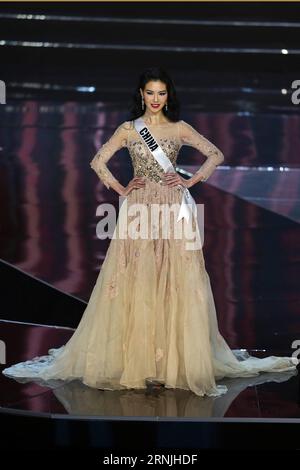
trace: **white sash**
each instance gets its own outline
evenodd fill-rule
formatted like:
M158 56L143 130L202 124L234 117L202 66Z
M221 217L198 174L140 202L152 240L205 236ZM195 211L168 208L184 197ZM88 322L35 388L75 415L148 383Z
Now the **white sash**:
M164 170L167 173L171 172L176 173L176 171L173 166L171 162L163 150L160 146L156 141L147 127L143 119L141 117L133 121L135 128L145 143L155 159L160 165ZM197 207L195 202L189 191L186 187L182 185L178 185L182 190L183 193L181 205L177 221L179 221L182 217L186 218L187 222L189 221L189 214L197 216Z

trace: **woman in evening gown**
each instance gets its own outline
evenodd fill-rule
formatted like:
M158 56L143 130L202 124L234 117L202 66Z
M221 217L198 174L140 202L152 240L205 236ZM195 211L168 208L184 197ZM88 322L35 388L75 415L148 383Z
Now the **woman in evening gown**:
M49 381L53 379L72 380L78 378L86 385L103 390L142 389L149 383L160 384L166 388L177 388L189 390L200 396L218 396L227 392L226 386L216 384L217 379L255 376L262 372L282 372L294 370L298 362L296 358L271 356L261 359L246 355L238 357L229 347L219 331L210 280L205 268L202 248L186 249L186 238L162 237L164 218L160 216L157 236L140 238L116 236L124 223L132 220L122 205L107 253L80 323L69 341L58 349L49 350L48 354L7 368L2 372L10 377ZM206 181L224 159L222 152L188 123L179 119L179 106L173 81L165 71L160 68L153 67L142 72L134 97L131 119L120 124L108 141L97 152L89 164L107 188L111 188L124 198L128 209L135 204L142 204L150 210L150 205L159 204L181 206L184 192L195 184ZM165 171L136 129L134 121L140 118L162 149L174 168L181 145L189 145L200 151L206 158L201 167L187 180L174 171ZM122 147L127 147L133 164L134 177L125 188L109 171L106 163ZM193 228L198 231L197 222L192 218ZM173 220L172 229L178 223Z

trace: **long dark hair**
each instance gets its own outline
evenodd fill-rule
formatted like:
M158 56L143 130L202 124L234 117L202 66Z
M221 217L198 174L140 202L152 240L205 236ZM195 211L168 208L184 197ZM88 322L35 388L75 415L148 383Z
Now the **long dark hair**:
M179 120L180 104L177 98L176 93L175 87L173 81L166 71L160 67L150 67L143 71L139 78L137 86L132 97L132 104L130 108L130 112L131 114L130 119L134 120L143 115L145 111L142 108L142 103L140 89L144 90L146 85L149 81L155 80L159 80L163 82L166 86L168 94L168 98L167 105L168 110L166 111L164 106L162 111L165 116L171 121L176 122Z

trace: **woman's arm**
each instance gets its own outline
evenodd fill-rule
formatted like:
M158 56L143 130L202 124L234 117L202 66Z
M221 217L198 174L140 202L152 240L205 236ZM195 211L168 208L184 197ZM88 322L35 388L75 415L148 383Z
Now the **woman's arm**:
M94 156L90 163L91 168L93 169L104 184L108 189L111 187L120 195L126 190L112 174L109 170L106 164L114 154L117 151L123 147L127 147L128 131L128 124L130 123L125 122L120 125L106 143L104 143Z
M190 187L200 181L206 181L211 175L215 171L216 167L224 161L224 156L222 152L213 144L190 125L185 122L181 120L179 123L179 134L181 141L183 145L189 145L198 150L207 157L205 161L202 165L188 181L189 182L188 187Z

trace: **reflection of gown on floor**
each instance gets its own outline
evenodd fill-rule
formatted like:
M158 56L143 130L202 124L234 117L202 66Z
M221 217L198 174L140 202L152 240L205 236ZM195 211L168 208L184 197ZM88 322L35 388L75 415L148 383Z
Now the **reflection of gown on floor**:
M133 221L122 204L115 230L116 237L111 240L108 251L80 324L67 344L58 349L49 351L49 355L12 366L2 372L13 377L28 377L33 379L68 379L81 378L84 383L92 387L104 389L145 388L145 378L154 378L164 383L166 388L180 388L193 391L197 395L217 396L226 392L226 386L216 385L215 379L226 377L249 377L264 371L280 372L294 369L297 358L277 357L237 359L219 332L212 292L201 249L186 250L186 238L177 239L171 235L167 238L162 237L162 228L165 224L164 216L160 215L158 227L158 236L138 239L118 237L119 230ZM133 127L131 122L121 124L107 143L103 145L90 164L108 188L114 178L105 164L120 147L127 146L133 163L135 176L146 176L146 184L144 188L135 189L126 197L127 209L135 203L144 203L149 217L147 222L149 230L153 229L150 215L150 203L174 203L180 206L182 195L180 187L169 187L161 184L162 170ZM149 127L174 166L182 144L193 146L207 157L199 171L205 180L223 159L222 152L184 121ZM176 217L170 225L174 228ZM193 219L193 229L198 230Z
M227 387L228 392L217 399L213 397L200 397L185 390L176 389L176 390L160 388L149 390L145 394L140 390L134 390L104 391L100 393L97 389L86 386L76 379L63 385L58 382L53 385L53 393L56 398L70 415L101 416L119 416L180 417L208 418L213 417L224 417L232 404L239 395L249 387L254 387L271 382L280 383L285 382L297 375L296 369L285 372L274 372L262 373L257 376L222 380L222 385ZM254 410L250 404L250 412Z

